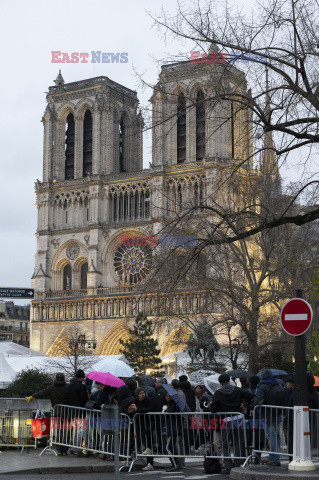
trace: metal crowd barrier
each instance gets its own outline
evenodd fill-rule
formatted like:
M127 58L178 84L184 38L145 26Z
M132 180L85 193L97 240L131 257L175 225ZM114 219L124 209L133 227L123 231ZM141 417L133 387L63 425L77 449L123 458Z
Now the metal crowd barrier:
M309 417L310 431L311 453L311 458L314 460L319 460L319 410L311 409L309 409Z
M261 464L261 454L275 455L293 457L293 421L294 411L293 407L269 406L263 405L261 406L255 406L253 411L252 428L252 450L250 455L248 456L244 465L244 467L253 456L257 462Z
M179 459L183 462L184 457L212 457L232 460L239 466L247 456L247 437L246 433L247 425L244 415L238 412L210 413L201 412L197 413L167 413L154 413L136 414L133 419L136 458L159 457L170 458L172 464L176 464L175 459Z
M50 445L43 450L40 454L41 456L45 451L52 450L52 446L73 448L77 453L87 454L89 452L104 454L114 457L114 440L112 420L106 417L103 411L63 405L56 405L53 410L50 427ZM133 438L131 442L131 423L130 419L127 415L121 414L119 422L119 457L126 460L126 465L128 466L133 443Z
M31 448L37 448L37 438L33 438L32 433L32 426L31 422L34 417L37 410L40 410L46 412L50 412L52 408L50 400L36 400L31 403L27 403L25 399L7 398L0 398L0 447L15 447L22 448L22 452L26 447Z

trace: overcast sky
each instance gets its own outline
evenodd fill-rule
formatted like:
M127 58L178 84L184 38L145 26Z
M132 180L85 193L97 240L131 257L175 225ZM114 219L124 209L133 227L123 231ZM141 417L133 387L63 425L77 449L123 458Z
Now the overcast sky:
M152 12L159 11L161 4L174 10L174 2L170 0L156 3L145 0L93 0L89 1L78 0L56 1L34 0L26 2L22 0L0 0L2 59L1 171L1 191L0 195L1 229L0 241L1 257L0 286L29 287L34 268L34 258L36 247L36 213L34 183L37 178L42 180L42 152L43 130L41 120L46 104L45 94L61 68L65 82L69 82L104 75L134 90L139 90L139 82L134 72L134 68L145 75L149 81L155 84L159 69L153 58L165 58L165 52L173 53L172 44L167 48L157 32L151 28L153 22L146 12L152 6ZM89 52L94 51L107 52L128 52L128 63L92 64L51 64L51 51L74 52ZM140 101L145 104L150 97L150 91L138 91ZM150 161L149 141L146 137L144 166Z
M93 0L89 1L77 0L28 0L0 0L1 32L2 92L1 139L1 191L0 195L1 229L0 241L1 255L0 286L31 287L30 280L34 270L34 258L36 247L36 213L34 183L37 178L42 180L42 152L43 132L41 120L46 104L45 93L56 77L60 67L66 83L96 76L104 75L130 88L137 90L141 103L145 105L150 97L150 90L141 91L134 69L143 74L149 82L155 84L159 70L154 58L163 59L180 52L181 45L171 42L167 45L156 30L151 28L153 21L145 11L151 9L154 14L163 6L175 12L175 0L152 1L146 0ZM100 51L105 52L128 52L128 63L98 64L87 63L57 64L51 63L51 51L74 52ZM150 133L145 139L144 166L147 167L150 160ZM183 45L183 51L190 51L191 46ZM189 0L185 0L183 4L194 4Z

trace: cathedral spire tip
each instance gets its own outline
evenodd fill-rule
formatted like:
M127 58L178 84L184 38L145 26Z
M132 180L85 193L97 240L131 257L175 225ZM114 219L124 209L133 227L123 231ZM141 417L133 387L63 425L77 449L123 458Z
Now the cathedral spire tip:
M54 81L55 85L58 86L64 85L65 82L61 73L61 70L59 70L59 73L57 77Z

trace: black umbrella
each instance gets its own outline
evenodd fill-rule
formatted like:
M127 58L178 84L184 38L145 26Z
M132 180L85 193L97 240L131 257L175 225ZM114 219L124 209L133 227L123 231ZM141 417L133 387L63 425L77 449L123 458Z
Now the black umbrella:
M231 370L226 372L230 377L235 378L248 378L252 376L252 375L249 371L238 369L236 370Z

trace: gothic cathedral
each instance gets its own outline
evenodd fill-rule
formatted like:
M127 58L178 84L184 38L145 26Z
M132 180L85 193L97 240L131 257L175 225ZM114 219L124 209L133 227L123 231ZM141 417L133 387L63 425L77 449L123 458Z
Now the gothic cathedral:
M93 342L87 346L91 354L119 354L119 339L127 338L128 327L141 310L153 320L162 355L182 350L189 335L180 321L181 315L193 316L197 313L209 316L221 315L218 305L207 290L183 288L167 293L158 290L144 293L142 288L152 269L152 243L167 218L182 211L187 201L197 205L213 196L217 178L222 177L230 166L239 165L242 159L252 157L251 123L248 110L237 111L235 106L230 100L214 100L221 89L247 92L246 76L233 65L218 63L199 64L188 61L163 66L151 99L152 109L152 162L148 169L143 169L143 121L136 92L103 76L65 84L61 72L49 90L44 117L43 180L36 183L38 218L36 259L32 283L36 292L31 314L31 347L49 355L63 355L61 346L69 326L75 326L83 337ZM252 160L240 167L243 175L254 175ZM125 238L135 238L141 241L125 242Z

